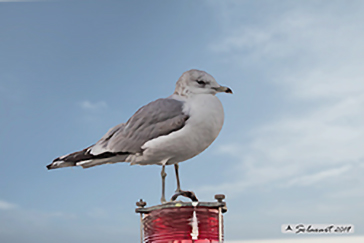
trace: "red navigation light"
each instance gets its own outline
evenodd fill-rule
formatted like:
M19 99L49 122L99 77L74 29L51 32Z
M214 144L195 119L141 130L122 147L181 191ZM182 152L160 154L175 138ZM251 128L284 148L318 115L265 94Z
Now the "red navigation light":
M142 225L144 237L142 237L142 242L147 243L215 243L223 241L223 220L222 213L227 211L225 202L200 202L196 203L186 202L171 202L147 208L139 208L135 210L142 215Z

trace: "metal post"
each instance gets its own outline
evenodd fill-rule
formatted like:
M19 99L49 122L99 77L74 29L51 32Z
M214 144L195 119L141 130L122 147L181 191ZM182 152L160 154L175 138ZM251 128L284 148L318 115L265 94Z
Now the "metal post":
M141 212L140 217L140 243L143 243L143 223L142 222L143 218L143 214Z
M219 207L218 210L219 214L218 212L219 224L219 242L222 243L223 241L223 230L222 213L222 207ZM216 200L221 203L221 201L222 203L224 198L225 200L225 195L221 194L216 194L215 197Z
M219 216L219 243L222 243L223 241L223 237L222 226L223 228L222 221L222 211L220 206L218 210L219 210L218 218Z
M140 243L143 243L144 237L143 221L143 215L144 217L143 213L140 213ZM141 198L140 201L137 202L136 205L137 206L140 208L142 208L146 206L146 202L144 202Z

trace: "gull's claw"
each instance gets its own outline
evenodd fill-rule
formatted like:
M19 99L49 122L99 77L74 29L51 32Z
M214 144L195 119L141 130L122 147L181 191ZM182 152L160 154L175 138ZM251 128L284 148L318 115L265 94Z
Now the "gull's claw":
M179 196L183 196L188 198L192 200L194 202L198 202L198 200L194 192L190 191L186 191L178 190L179 191L175 191L177 192L172 196L171 201L175 201Z

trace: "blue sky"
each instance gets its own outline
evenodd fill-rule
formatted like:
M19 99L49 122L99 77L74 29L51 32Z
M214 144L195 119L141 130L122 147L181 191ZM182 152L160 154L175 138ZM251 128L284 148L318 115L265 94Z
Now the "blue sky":
M55 157L84 148L99 139L110 127L125 121L141 106L160 97L166 97L173 93L175 82L184 71L195 68L207 71L221 84L232 88L234 95L219 95L225 110L225 124L217 140L202 154L180 165L182 188L195 191L200 200L211 201L216 193L226 194L229 211L225 216L225 232L227 241L288 238L280 232L281 223L354 224L356 235L363 235L364 193L364 112L364 68L363 1L197 1L0 1L0 150L2 161L0 165L0 241L9 243L30 242L137 242L139 238L139 217L134 212L135 202L142 198L150 205L158 204L160 196L160 166L105 165L89 169L71 168L49 171L45 168ZM176 185L172 168L167 168L167 195L172 195Z

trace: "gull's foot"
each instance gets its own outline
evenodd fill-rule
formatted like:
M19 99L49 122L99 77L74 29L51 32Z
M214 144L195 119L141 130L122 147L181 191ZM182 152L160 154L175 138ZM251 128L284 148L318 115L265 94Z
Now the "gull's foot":
M194 192L190 191L186 191L180 190L178 191L172 196L171 201L175 201L179 196L183 196L188 198L192 200L194 202L198 202L198 200Z

